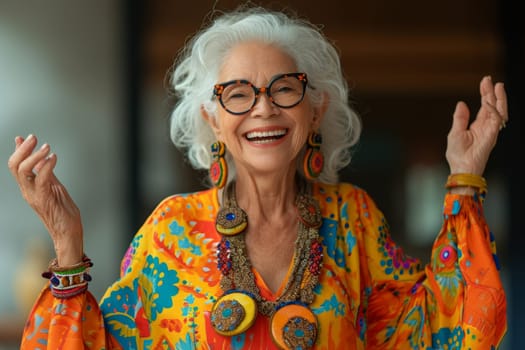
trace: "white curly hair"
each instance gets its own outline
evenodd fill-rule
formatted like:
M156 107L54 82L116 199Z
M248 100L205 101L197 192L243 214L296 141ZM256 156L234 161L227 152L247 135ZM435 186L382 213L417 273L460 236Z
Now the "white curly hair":
M202 106L210 116L217 116L217 103L211 100L213 88L224 60L230 50L239 43L256 40L279 47L294 59L299 71L307 73L309 84L316 89L307 89L308 96L314 105L323 103L322 95L328 96L329 104L319 129L323 139L321 150L325 158L325 164L319 180L328 183L337 183L339 171L350 163L352 155L352 147L358 142L362 127L360 118L350 104L347 83L343 75L339 56L336 48L324 35L319 27L306 20L296 16L255 6L240 8L228 13L222 13L191 38L178 56L172 68L170 79L170 85L175 94L176 102L170 118L171 128L171 138L174 144L186 154L188 160L195 169L209 169L213 159L209 147L215 140L214 132L201 115ZM232 158L227 152L227 159L230 180L236 176ZM297 165L298 172L302 173L302 166Z

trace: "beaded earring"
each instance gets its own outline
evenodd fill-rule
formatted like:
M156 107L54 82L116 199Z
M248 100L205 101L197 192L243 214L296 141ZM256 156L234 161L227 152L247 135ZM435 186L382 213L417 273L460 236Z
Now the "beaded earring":
M324 163L324 157L320 149L322 142L322 135L313 131L308 136L306 151L304 157L303 164L303 168L305 177L309 180L315 180L321 173L323 169Z
M211 146L211 152L214 160L210 167L209 174L211 180L214 185L219 188L223 188L226 182L228 175L228 169L226 161L224 157L225 153L225 147L224 143L220 141L215 141Z

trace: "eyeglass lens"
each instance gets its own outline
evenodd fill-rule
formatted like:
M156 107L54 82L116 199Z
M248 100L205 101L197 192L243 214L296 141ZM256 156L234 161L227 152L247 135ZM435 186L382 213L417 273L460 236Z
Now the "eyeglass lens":
M266 93L272 103L280 107L286 108L293 107L301 101L304 95L305 83L304 76L284 75L273 80L267 88L256 88L250 82L243 80L236 81L223 85L223 89L219 96L221 103L226 110L235 114L242 114L248 112L255 104L259 93Z

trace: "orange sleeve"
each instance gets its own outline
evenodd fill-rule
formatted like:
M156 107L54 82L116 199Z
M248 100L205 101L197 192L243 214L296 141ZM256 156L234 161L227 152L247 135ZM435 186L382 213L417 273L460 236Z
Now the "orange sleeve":
M433 245L430 262L424 268L419 265L419 261L408 256L391 240L388 226L382 214L368 196L363 196L357 222L363 244L361 248L361 266L364 296L361 308L366 320L366 344L374 349L455 348L489 349L498 347L506 331L506 299L499 273L499 265L495 249L495 240L485 220L480 197L446 194L443 208L443 225Z
M25 350L44 349L93 349L100 350L113 348L108 346L102 315L96 299L88 292L66 299L58 299L52 295L50 288L46 285L42 290L30 313L23 332L21 345L20 349Z

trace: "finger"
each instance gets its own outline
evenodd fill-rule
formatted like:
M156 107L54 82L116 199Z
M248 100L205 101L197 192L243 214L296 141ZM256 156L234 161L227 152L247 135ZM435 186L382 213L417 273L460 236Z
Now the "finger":
M46 163L48 159L51 155L51 153L44 158L39 161L38 162L33 168L33 170L36 174L40 175L42 170L42 169Z
M452 126L450 132L452 133L462 131L467 129L469 121L469 110L467 106L463 101L459 101L456 105L455 110L453 114L453 121Z
M495 88L496 103L495 106L501 116L502 116L504 123L508 122L508 114L507 97L503 82L502 84L500 81L499 83L496 83Z
M50 153L50 154L36 164L35 170L38 174L34 182L40 183L44 183L54 178L54 174L53 171L55 167L57 161L57 157L54 153Z
M20 136L16 136L15 139L15 150L18 149L23 142L24 140L25 139Z
M495 105L496 103L496 97L494 93L494 86L492 82L491 76L487 76L482 79L482 80L480 84L481 104L485 101L489 102L490 104Z
M15 144L16 149L10 157L8 161L8 166L12 174L16 179L18 176L20 163L27 158L33 151L36 145L37 141L36 137L31 134L24 140L20 137L15 138Z
M49 154L50 149L49 144L45 143L35 152L29 156L21 162L18 168L18 172L19 176L28 178L29 177L33 177L37 175L34 171L35 166Z
M505 122L502 118L499 112L496 107L487 102L485 102L483 106L487 111L490 117L489 119L488 117L488 122L495 128L499 129L500 130L505 126Z

